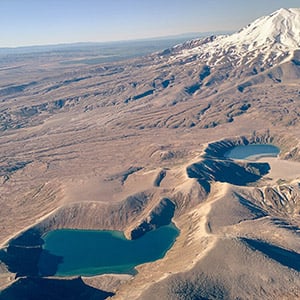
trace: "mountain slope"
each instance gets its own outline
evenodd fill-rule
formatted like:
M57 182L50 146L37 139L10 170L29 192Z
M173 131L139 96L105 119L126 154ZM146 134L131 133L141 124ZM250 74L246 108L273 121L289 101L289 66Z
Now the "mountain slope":
M261 67L269 67L283 61L291 56L293 51L300 48L300 8L293 8L291 9L281 9L268 16L265 16L256 20L238 32L228 36L222 36L193 41L193 44L190 44L190 49L183 49L175 55L180 58L193 55L197 55L197 59L214 66L223 65L226 63L236 66L246 65L252 65L259 61ZM181 46L177 46L172 50L178 50Z

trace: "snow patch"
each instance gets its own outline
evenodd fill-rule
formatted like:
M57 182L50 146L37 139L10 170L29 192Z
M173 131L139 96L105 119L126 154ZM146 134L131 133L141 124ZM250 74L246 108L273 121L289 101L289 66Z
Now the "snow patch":
M228 36L221 36L196 40L191 41L173 48L175 55L175 59L179 59L194 55L197 55L198 59L212 66L216 65L227 64L236 66L245 65L251 65L258 62L263 67L269 67L279 62L282 62L291 57L293 51L300 48L300 8L292 8L290 9L281 9L268 16L261 17L242 29L238 32Z

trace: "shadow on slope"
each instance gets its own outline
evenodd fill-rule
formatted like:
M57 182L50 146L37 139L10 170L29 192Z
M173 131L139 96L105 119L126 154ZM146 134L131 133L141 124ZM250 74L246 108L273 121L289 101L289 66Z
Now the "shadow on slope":
M0 300L37 300L41 299L48 300L92 300L96 299L98 300L105 299L115 294L99 290L87 285L79 278L68 280L53 279L37 278L21 278L13 284L1 292L0 293Z
M270 168L269 163L237 163L233 161L229 160L220 160L204 159L203 161L193 164L187 168L187 173L190 178L197 178L199 182L204 182L215 181L224 182L240 186L244 186L250 183L258 181L261 177L269 172Z
M242 238L242 242L243 241L247 244L254 249L259 251L276 261L283 265L293 269L299 272L300 272L300 255L296 252L290 251L280 247L273 245L267 243L263 241L255 240L246 238Z
M175 209L176 209L175 205L171 200L167 198L163 198L158 205L154 207L148 216L144 219L143 219L141 223L131 231L130 236L131 239L137 239L144 235L145 233L158 228L165 225L169 225L172 221L173 216L174 218Z
M58 266L62 261L62 257L51 254L47 251L42 248L42 244L45 242L41 238L40 234L34 229L30 229L25 232L11 241L6 249L0 249L0 259L7 267L10 272L16 273L16 277L27 276L52 276L56 274ZM39 265L40 257L42 255L47 258L43 260L47 262L47 266ZM47 272L42 271L47 269Z

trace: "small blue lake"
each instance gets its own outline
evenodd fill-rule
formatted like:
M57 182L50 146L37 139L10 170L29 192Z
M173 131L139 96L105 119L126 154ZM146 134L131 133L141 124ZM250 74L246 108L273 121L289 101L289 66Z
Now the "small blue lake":
M269 144L251 144L249 145L245 145L237 146L226 152L224 155L226 158L235 159L256 159L260 157L275 157L279 154L280 150L279 148L273 145Z
M149 232L138 239L134 240L127 240L122 232L118 231L71 230L63 229L52 231L46 234L43 238L45 242L43 246L43 251L40 256L38 266L40 275L52 274L55 268L55 275L60 276L66 276L79 275L90 276L102 274L117 273L133 274L137 272L133 268L142 263L154 261L163 257L173 244L180 231L174 225L170 224ZM54 256L59 259L47 259Z

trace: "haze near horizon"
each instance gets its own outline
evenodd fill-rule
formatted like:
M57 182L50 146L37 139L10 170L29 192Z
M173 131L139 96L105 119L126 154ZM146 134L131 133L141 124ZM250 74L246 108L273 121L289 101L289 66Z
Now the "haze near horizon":
M258 17L268 14L282 7L297 7L300 3L296 0L276 0L271 2L266 0L256 0L249 2L244 2L236 0L230 0L225 2L220 0L206 1L187 0L183 1L177 0L154 1L120 0L111 1L81 0L68 1L48 0L41 1L33 0L26 1L16 0L11 1L5 0L0 2L0 10L2 14L0 21L0 26L3 30L0 41L0 47L12 47L66 43L87 42L102 42L140 39L166 36L194 32L236 31Z

